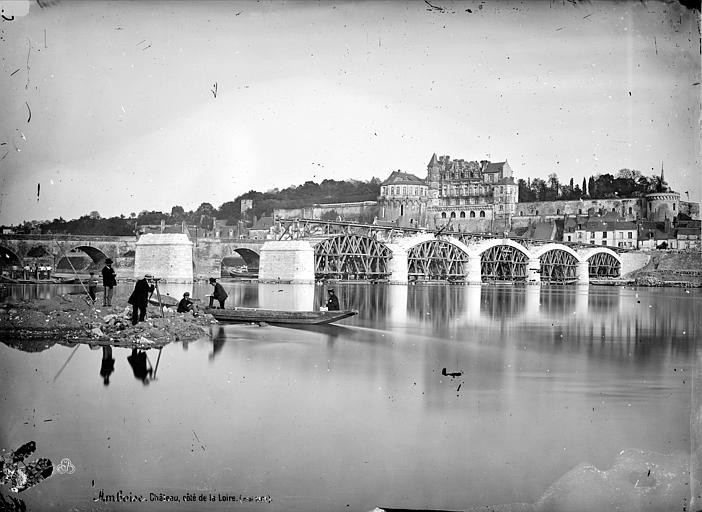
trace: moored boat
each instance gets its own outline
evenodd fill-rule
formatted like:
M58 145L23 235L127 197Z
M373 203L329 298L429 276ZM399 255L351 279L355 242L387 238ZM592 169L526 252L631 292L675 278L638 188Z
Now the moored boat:
M315 311L271 310L270 309L248 308L237 307L232 309L217 309L208 307L203 310L206 313L213 315L215 319L221 322L265 323L278 324L297 324L310 325L327 324L359 314L357 310Z

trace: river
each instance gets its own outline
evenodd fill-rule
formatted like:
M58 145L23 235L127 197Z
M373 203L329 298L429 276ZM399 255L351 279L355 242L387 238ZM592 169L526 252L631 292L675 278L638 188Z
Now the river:
M114 371L103 379L103 350L47 343L48 349L30 354L0 343L0 373L3 383L0 448L10 449L34 439L37 456L69 460L74 472L55 475L20 496L31 510L192 510L223 510L292 511L371 510L375 507L460 510L487 505L537 502L555 481L567 482L572 469L586 462L603 471L615 464L621 451L632 448L647 457L689 458L692 375L700 350L696 344L701 330L702 290L674 288L410 285L334 284L343 308L357 308L360 314L334 325L304 328L248 325L214 325L211 340L172 344L146 355L156 375L138 379L128 361L131 350L113 348ZM227 305L310 309L323 304L325 286L223 282L230 295ZM7 287L0 297L2 302L66 292L67 286L26 286ZM147 503L116 504L102 499L119 493ZM199 283L187 289L202 298L212 288ZM596 483L581 481L588 495L604 492ZM132 285L120 284L115 302L124 301ZM179 297L183 287L162 285L162 292ZM160 495L180 498L180 503L148 500ZM198 505L182 501L190 494Z

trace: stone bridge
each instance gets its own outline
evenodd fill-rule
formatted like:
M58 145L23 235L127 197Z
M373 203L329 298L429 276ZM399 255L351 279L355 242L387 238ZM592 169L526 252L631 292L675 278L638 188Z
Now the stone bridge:
M92 267L100 268L108 257L113 260L113 266L120 277L133 278L137 245L137 237L60 235L0 235L0 267L6 268L15 266L20 268L28 264L50 265L55 268L63 257L83 253L93 261ZM212 276L219 277L223 257L239 254L250 268L258 269L259 263L259 254L264 242L260 240L206 239L201 238L193 241L193 257L192 261L194 277L201 278Z
M594 246L573 247L559 243L513 240L508 238L447 235L427 232L347 232L307 233L307 237L286 240L198 239L192 241L193 278L220 277L223 258L237 254L242 257L250 269L258 269L260 280L269 281L312 282L316 280L343 279L404 283L416 281L446 281L472 283L502 281L514 282L587 283L591 279L609 279L619 277L646 264L648 259L637 253L618 253L606 247ZM119 278L134 278L137 243L136 237L112 237L57 235L0 235L0 265L4 268L38 262L56 267L63 257L82 251L99 269L107 256L112 259Z

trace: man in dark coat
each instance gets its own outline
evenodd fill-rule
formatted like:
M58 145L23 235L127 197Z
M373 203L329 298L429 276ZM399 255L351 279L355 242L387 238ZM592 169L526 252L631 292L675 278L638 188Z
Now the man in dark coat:
M193 302L190 298L190 292L185 292L182 299L179 302L177 309L177 313L186 313L190 312L194 310L194 306Z
M154 277L149 274L145 274L144 278L136 281L134 289L127 302L133 306L132 319L132 325L136 325L137 323L145 320L145 318L148 302L149 294L153 292L156 287L148 281Z
M329 289L328 291L329 297L326 304L328 312L329 311L335 311L340 310L338 297L335 294L334 289Z
M220 305L220 309L224 309L225 301L228 295L221 284L217 282L215 278L210 278L209 283L214 286L214 290L212 295L210 297L209 306L210 308L214 307L214 299L218 300Z
M103 306L111 306L112 299L114 290L113 289L117 284L116 278L116 274L112 266L112 261L110 258L106 258L105 265L102 270L102 274L103 282L104 289Z

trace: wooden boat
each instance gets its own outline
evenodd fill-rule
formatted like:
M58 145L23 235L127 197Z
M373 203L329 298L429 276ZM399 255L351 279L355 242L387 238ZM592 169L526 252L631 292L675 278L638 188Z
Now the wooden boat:
M257 271L244 271L230 270L228 275L232 278L243 279L255 279L259 276Z
M208 307L203 309L204 313L213 315L215 319L221 322L235 322L258 323L283 324L297 324L310 325L327 324L359 314L357 310L319 311L304 311L274 310L266 309L237 307L232 309L217 309Z

